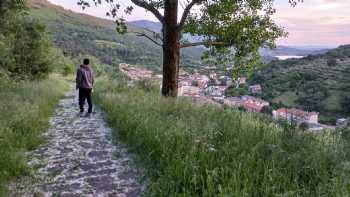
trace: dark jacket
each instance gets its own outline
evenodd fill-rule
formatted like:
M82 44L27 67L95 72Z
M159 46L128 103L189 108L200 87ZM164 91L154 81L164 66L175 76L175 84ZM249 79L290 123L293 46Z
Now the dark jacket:
M94 75L92 70L90 66L88 65L79 65L81 66L77 69L76 82L76 88L91 89L93 88L94 82Z

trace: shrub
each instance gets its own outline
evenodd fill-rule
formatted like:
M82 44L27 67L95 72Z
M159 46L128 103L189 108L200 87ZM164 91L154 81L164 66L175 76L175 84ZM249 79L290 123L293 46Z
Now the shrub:
M305 131L309 129L309 125L305 122L304 122L300 124L299 127L301 130Z
M329 67L333 67L337 65L337 60L334 58L331 58L327 59L327 64Z
M23 0L16 0L12 1L6 0L0 4L0 60L0 65L11 77L20 79L27 78L34 79L46 77L51 70L50 67L50 58L49 54L52 49L52 43L48 36L45 27L42 23L28 15L23 10Z

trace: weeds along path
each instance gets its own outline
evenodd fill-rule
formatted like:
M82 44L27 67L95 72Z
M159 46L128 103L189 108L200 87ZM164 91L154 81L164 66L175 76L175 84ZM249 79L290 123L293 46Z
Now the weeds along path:
M65 96L65 98L61 100L56 110L55 114L51 119L51 127L45 135L47 142L38 149L29 155L30 158L29 165L34 168L34 177L26 179L11 186L12 196L45 196L116 196L120 197L125 196L129 197L136 196L140 196L144 189L142 185L139 181L142 173L135 166L125 147L117 142L112 141L111 129L106 125L102 113L98 110L90 117L79 117L74 90Z

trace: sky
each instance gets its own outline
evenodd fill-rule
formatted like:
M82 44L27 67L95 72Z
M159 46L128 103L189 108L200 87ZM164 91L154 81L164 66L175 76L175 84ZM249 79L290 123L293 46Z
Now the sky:
M287 38L277 40L279 45L298 46L331 47L335 47L344 44L350 44L350 0L306 0L295 7L291 7L287 0L275 0L276 13L273 17L277 24L283 27L289 34ZM80 7L76 5L77 0L48 0L55 4L60 5L67 9L92 15L106 18L105 13L108 8L107 6L91 7L84 11ZM156 19L150 12L146 12L141 8L133 7L135 8L132 14L125 17L130 21L145 19L155 21ZM132 5L129 0L119 0L124 5Z

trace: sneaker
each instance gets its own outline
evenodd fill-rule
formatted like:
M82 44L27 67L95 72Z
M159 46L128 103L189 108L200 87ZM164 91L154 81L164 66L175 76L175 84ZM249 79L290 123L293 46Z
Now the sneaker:
M85 117L91 117L91 113L87 113L86 112Z

